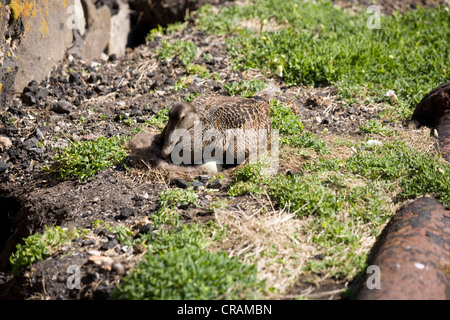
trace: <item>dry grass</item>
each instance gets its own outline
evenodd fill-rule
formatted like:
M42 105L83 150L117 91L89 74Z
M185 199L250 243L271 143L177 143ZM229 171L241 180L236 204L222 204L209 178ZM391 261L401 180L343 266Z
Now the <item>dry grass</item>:
M218 250L223 250L245 262L257 264L259 280L265 279L267 288L274 288L274 293L266 298L282 298L289 288L298 278L301 273L304 263L317 253L317 247L309 242L306 236L299 231L308 227L311 218L294 218L296 213L289 213L284 210L275 210L268 196L264 198L255 198L253 203L257 209L247 210L215 209L215 217L218 224L226 227L227 236L219 242L212 244Z

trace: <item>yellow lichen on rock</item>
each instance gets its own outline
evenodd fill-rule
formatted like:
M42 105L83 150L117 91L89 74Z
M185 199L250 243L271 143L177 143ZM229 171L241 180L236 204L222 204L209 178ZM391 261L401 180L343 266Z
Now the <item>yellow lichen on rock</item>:
M13 0L8 6L10 7L11 13L13 20L17 20L21 15L24 18L35 15L36 1L17 0Z

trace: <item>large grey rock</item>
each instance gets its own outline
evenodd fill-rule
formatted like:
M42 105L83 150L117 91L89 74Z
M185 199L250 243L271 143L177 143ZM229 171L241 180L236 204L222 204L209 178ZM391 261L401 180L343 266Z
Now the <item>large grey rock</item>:
M51 70L64 56L66 50L73 40L72 29L68 27L67 22L70 17L67 1L34 1L29 3L27 9L21 11L18 19L21 19L24 27L24 32L17 41L11 46L17 45L15 52L17 64L17 74L15 80L15 92L19 94L30 81L35 80L39 82L46 77Z
M111 10L105 5L104 5L97 9L91 0L81 0L84 11L86 22L86 31L83 37L77 31L75 34L75 45L70 49L70 53L79 55L83 59L87 60L99 58L108 46L110 36L111 24Z
M117 14L112 16L111 20L111 24L110 37L108 45L108 54L110 55L115 54L117 57L124 56L128 40L128 36L130 32L130 9L127 0L118 0L119 8Z

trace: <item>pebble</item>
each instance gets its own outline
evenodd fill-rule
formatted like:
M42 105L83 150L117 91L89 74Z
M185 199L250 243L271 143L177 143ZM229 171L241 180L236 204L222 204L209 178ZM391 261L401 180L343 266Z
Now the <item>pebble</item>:
M381 142L377 140L368 140L366 143L366 145L370 147L375 146L382 146L382 142Z
M35 133L37 138L41 141L45 140L44 139L44 135L40 129L38 128L37 128Z
M212 181L207 183L206 187L212 189L220 189L222 186L222 181L221 183L220 179L216 179Z
M65 100L60 100L52 109L53 111L59 114L69 114L72 110L73 108L71 104Z
M36 99L33 93L29 92L27 92L23 94L22 93L21 98L23 103L29 106L36 104Z
M86 240L82 242L82 246L89 246L95 244L95 241L91 239L87 240Z
M171 184L175 184L178 187L184 189L188 188L190 185L191 184L187 181L183 179L176 178L171 181Z
M189 184L191 185L195 188L193 189L196 190L201 187L204 187L204 183L198 181L194 181Z
M119 243L117 239L114 238L114 239L108 241L104 243L101 247L102 250L108 250L113 248Z
M134 214L135 214L133 209L128 207L123 207L121 208L120 209L120 213L118 217L119 219L123 220L129 218L130 216L134 216Z
M11 164L0 161L0 173L2 173L6 171L7 169L11 168Z
M125 274L125 268L122 263L118 262L116 262L112 265L112 269L119 275L121 275Z
M7 137L1 136L0 139L0 151L4 151L9 149L12 145L12 144L11 140Z

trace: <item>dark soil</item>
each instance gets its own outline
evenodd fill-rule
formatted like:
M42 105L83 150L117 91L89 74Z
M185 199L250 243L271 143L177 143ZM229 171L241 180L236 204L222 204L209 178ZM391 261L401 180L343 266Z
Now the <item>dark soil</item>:
M172 182L166 177L150 177L143 169L133 168L129 171L120 166L103 171L89 181L80 184L77 180L60 181L54 174L43 171L43 167L53 164L54 148L67 146L69 140L91 140L98 136L131 135L136 126L141 126L161 109L170 107L193 92L226 95L223 84L214 80L195 78L187 88L175 92L173 85L180 76L185 75L185 70L179 60L159 61L151 49L158 45L156 40L131 50L122 58L110 57L109 61L82 61L70 55L41 83L31 82L20 97L16 97L0 118L0 136L8 137L13 145L7 150L0 150L0 297L4 299L107 299L120 279L134 264L140 255L119 244L108 250L102 249L102 245L114 237L92 227L91 222L98 219L113 225L122 223L130 227L136 234L147 224L148 218L157 208L157 196ZM214 59L208 62L200 58L194 63L206 66L210 71L219 73L225 83L257 77L273 82L282 88L278 98L292 106L302 117L308 131L321 132L326 128L333 134L357 134L359 127L383 111L379 107L354 106L345 110L335 96L335 90L331 87L311 89L285 87L283 83L258 72L243 73L231 70L223 39L212 37L188 27L183 33L174 36L194 41L202 52L209 52ZM57 254L28 268L22 278L16 279L12 277L8 258L21 239L36 232L43 232L48 225L57 225L65 228L76 227L91 230L93 236L91 242L76 240ZM214 198L200 192L201 209L181 208L185 220L207 221L214 218L206 209L217 197L227 197L224 184ZM69 290L66 284L70 264L81 266L81 290ZM387 8L407 10L414 4L435 5L441 1L378 1ZM88 260L97 250L114 260L116 268L106 268ZM344 287L344 283L326 284L322 291ZM299 292L305 289L300 279L291 291ZM340 298L335 293L317 298ZM370 1L361 0L362 5ZM125 216L120 212L129 212Z

